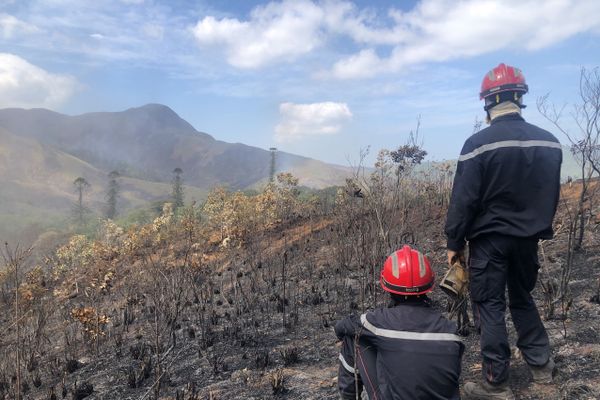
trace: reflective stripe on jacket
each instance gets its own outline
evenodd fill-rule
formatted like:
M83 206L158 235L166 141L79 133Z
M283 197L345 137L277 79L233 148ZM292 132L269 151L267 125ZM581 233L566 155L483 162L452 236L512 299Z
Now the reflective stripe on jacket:
M552 134L527 122L518 114L514 113L495 118L490 126L474 134L465 142L459 158L446 222L447 248L458 251L463 249L466 240L470 240L484 234L493 233L522 238L549 239L553 236L552 223L558 202L560 190L560 168L562 161L562 151L560 143Z

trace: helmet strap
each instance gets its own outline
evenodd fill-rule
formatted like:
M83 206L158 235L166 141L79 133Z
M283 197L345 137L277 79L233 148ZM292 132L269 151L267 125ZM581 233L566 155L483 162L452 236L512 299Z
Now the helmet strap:
M429 298L426 294L416 295L402 295L390 293L391 300L389 304L389 308L394 307L403 304L411 303L409 304L419 303L430 304Z
M526 105L522 104L522 93L515 91L511 91L509 92L503 92L490 95L484 98L484 110L487 111L503 102L510 101L518 106L522 109L526 107Z

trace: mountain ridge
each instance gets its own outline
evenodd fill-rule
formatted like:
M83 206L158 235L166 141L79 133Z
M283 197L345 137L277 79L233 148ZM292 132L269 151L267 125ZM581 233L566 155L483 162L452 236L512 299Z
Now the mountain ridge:
M149 104L117 112L96 112L70 116L43 109L0 109L0 126L17 134L36 139L77 157L103 170L120 169L127 175L149 180L166 182L170 180L172 170L178 167L183 169L187 182L204 190L221 183L234 189L244 189L269 177L270 151L239 143L226 143L196 129L167 106L156 104ZM329 181L323 179L323 171L307 176L299 176L300 183L307 186L322 187L343 182L340 172L349 174L350 168L323 163L317 160L284 152L278 152L278 164L284 166L286 170L302 172L303 164L318 162L323 170L333 172L333 178Z
M44 225L68 215L76 199L73 181L80 175L92 184L86 195L87 205L100 215L104 206L108 172L115 170L119 171L122 190L119 207L122 212L141 207L153 201L169 199L174 168L182 168L187 200L202 200L213 186L225 186L235 191L259 187L269 179L271 155L269 151L239 143L226 143L196 129L169 107L159 104L149 104L117 112L95 112L72 116L45 109L24 109L12 108L0 110L0 184L3 188L0 196L0 233L9 233L22 221ZM300 179L301 185L317 188L340 184L350 175L350 169L283 152L277 152L278 171L289 171Z

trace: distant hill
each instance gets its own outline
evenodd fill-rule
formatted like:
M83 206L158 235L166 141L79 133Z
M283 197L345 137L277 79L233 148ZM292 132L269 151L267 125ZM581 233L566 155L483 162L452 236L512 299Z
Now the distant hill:
M4 240L13 239L23 229L29 226L37 226L40 230L63 221L68 217L73 206L77 200L73 182L79 176L84 177L91 185L85 196L85 204L97 214L101 214L104 207L107 181L107 173L69 154L30 138L18 136L0 127L0 239ZM121 194L118 205L121 211L143 206L154 200L164 199L170 194L171 184L141 180L125 176L120 178ZM205 191L198 188L187 186L186 191L188 198L204 198Z
M120 179L122 190L119 208L124 211L143 206L152 201L168 198L171 190L172 171L179 166L183 171L187 200L201 200L212 187L222 184L236 190L255 187L268 180L271 156L269 151L237 143L233 144L215 140L212 136L198 131L168 107L156 103L120 112L101 112L70 116L43 109L0 109L0 240L28 225L48 226L66 217L77 199L73 184L74 179L81 175L92 185L86 196L87 205L99 215L104 207L108 171L117 170L123 175ZM302 186L321 188L342 183L350 172L349 168L327 164L319 161L286 153L280 151L277 156L278 171L290 171L299 178Z
M150 104L120 112L106 112L90 113L77 116L68 116L42 109L0 109L0 126L17 135L33 139L69 154L105 171L118 169L128 176L160 182L171 181L173 168L183 168L186 183L206 190L216 185L225 185L235 189L247 188L269 176L270 153L266 150L237 143L228 143L217 140L205 133L198 131L165 105ZM280 169L295 173L300 180L301 185L321 188L342 182L350 169L283 152L278 152L277 159Z

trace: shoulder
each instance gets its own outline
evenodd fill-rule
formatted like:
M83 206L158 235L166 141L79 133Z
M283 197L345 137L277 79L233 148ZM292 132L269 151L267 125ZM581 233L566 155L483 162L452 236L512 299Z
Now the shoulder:
M379 338L383 340L417 340L422 343L434 341L435 342L457 342L461 344L462 340L457 334L457 329L456 324L446 319L438 311L424 307L401 306L364 314L361 316L362 328L361 334Z
M444 325L444 320L452 325L452 322L447 320L440 312L432 307L426 306L419 306L407 304L389 308L381 308L375 309L366 313L361 316L361 323L365 326L365 320L375 326L396 329L419 330L426 326L434 325L439 327Z
M386 316L393 312L394 308L379 307L374 309L368 310L359 317L362 325L366 319L366 321L376 322L387 318Z
M520 149L536 147L547 148L562 150L560 143L556 137L551 133L535 125L529 123L520 118L518 119L505 119L498 121L476 133L467 139L459 157L459 161L464 161L475 158L480 155L488 152L495 153L496 150L509 149Z
M531 134L533 136L535 136L535 139L544 140L557 143L560 143L558 139L550 132L535 125L527 122L523 121L523 123L526 128Z
M461 151L461 155L467 154L481 147L492 143L496 140L497 136L496 130L494 126L489 126L470 136L465 142Z

